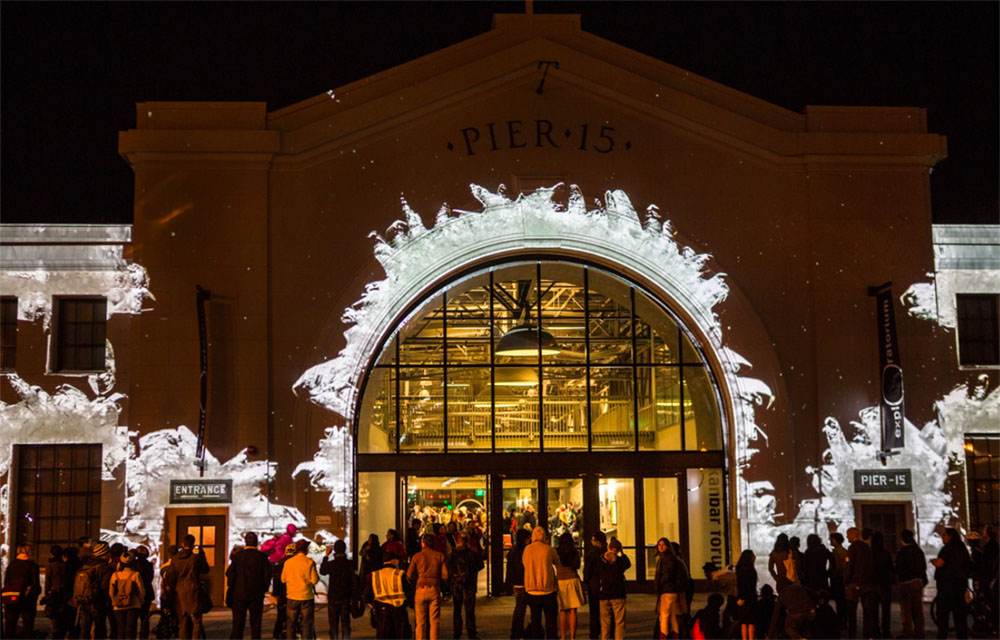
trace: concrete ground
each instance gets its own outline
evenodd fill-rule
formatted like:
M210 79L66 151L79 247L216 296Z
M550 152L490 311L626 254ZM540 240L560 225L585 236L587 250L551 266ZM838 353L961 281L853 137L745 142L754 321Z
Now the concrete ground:
M481 597L477 601L477 629L479 637L485 640L496 640L508 637L513 606L513 597ZM650 638L653 630L655 598L651 594L630 594L627 598L627 611L626 638L643 639ZM231 630L231 615L228 609L217 608L205 616L206 636L211 639L228 638ZM374 629L370 626L367 615L352 621L352 638L364 639L375 637ZM453 638L452 627L452 606L449 600L442 608L440 631L441 638ZM330 638L326 608L323 604L318 610L316 618L317 638ZM586 605L579 610L577 636L581 640L589 638L589 615ZM274 609L270 607L265 611L263 629L265 638L270 638L274 627L275 615ZM902 633L902 627L898 608L894 605L892 611L892 631L897 638ZM929 615L929 604L925 604L925 637L936 637L936 629ZM704 606L708 594L696 594L692 607L693 613ZM412 608L409 612L411 625L415 622Z

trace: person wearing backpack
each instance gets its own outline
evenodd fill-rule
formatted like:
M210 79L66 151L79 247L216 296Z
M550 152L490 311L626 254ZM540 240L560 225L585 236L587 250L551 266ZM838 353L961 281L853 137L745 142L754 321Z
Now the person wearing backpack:
M272 577L272 568L267 556L257 548L258 538L255 532L247 532L244 536L245 546L234 554L226 573L232 596L232 625L230 638L243 638L247 615L249 612L251 638L262 638L262 620L264 595L269 587Z
M355 586L355 575L351 561L346 556L346 543L339 538L332 546L327 548L319 570L320 575L329 575L327 594L330 637L346 640L350 638L351 632L351 602ZM334 556L332 560L328 557L332 549Z
M456 546L445 562L453 600L453 636L456 640L461 637L462 629L462 613L464 608L466 628L470 639L477 638L475 610L478 576L479 571L484 567L481 556L470 548L468 534L464 530L456 535Z
M2 600L4 612L4 637L17 638L34 638L34 624L37 602L40 592L39 567L31 558L32 547L28 544L18 545L15 559L11 561L4 576L2 591ZM22 620L21 634L17 633L17 621Z
M135 568L135 552L127 552L120 556L117 569L111 577L108 591L116 620L117 637L123 640L134 640L137 636L139 614L145 600L145 589L141 575Z
M108 563L110 551L107 544L102 542L93 543L90 555L75 575L73 582L73 602L77 609L77 621L79 628L80 638L107 638L107 617L112 610L108 594L111 576L115 569Z

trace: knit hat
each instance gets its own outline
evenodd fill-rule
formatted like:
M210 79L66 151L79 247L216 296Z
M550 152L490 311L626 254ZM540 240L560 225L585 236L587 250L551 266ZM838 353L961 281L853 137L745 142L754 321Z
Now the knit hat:
M99 557L107 555L109 552L109 547L106 543L102 542L98 542L93 545L92 550L92 556Z
M290 557L291 556L295 555L296 551L296 545L294 544L290 544L285 547L285 555Z

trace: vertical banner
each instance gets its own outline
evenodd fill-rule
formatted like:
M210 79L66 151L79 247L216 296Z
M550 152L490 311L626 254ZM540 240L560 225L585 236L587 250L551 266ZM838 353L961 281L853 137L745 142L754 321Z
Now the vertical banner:
M883 452L904 447L903 373L901 367L894 315L894 306L891 288L884 285L876 292L880 362L880 371L881 398L880 407Z
M205 301L211 299L211 292L196 285L197 297L196 299L200 349L200 392L199 423L197 437L197 448L196 453L200 470L200 476L204 476L205 440L208 370L208 350L205 308Z

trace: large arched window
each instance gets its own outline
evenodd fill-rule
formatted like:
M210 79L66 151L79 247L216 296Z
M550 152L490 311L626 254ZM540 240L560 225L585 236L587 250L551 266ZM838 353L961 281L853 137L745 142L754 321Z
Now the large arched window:
M722 449L720 405L711 373L676 317L637 286L598 267L558 260L507 263L480 270L447 284L423 300L390 336L367 377L358 423L358 453L580 451L714 451Z

